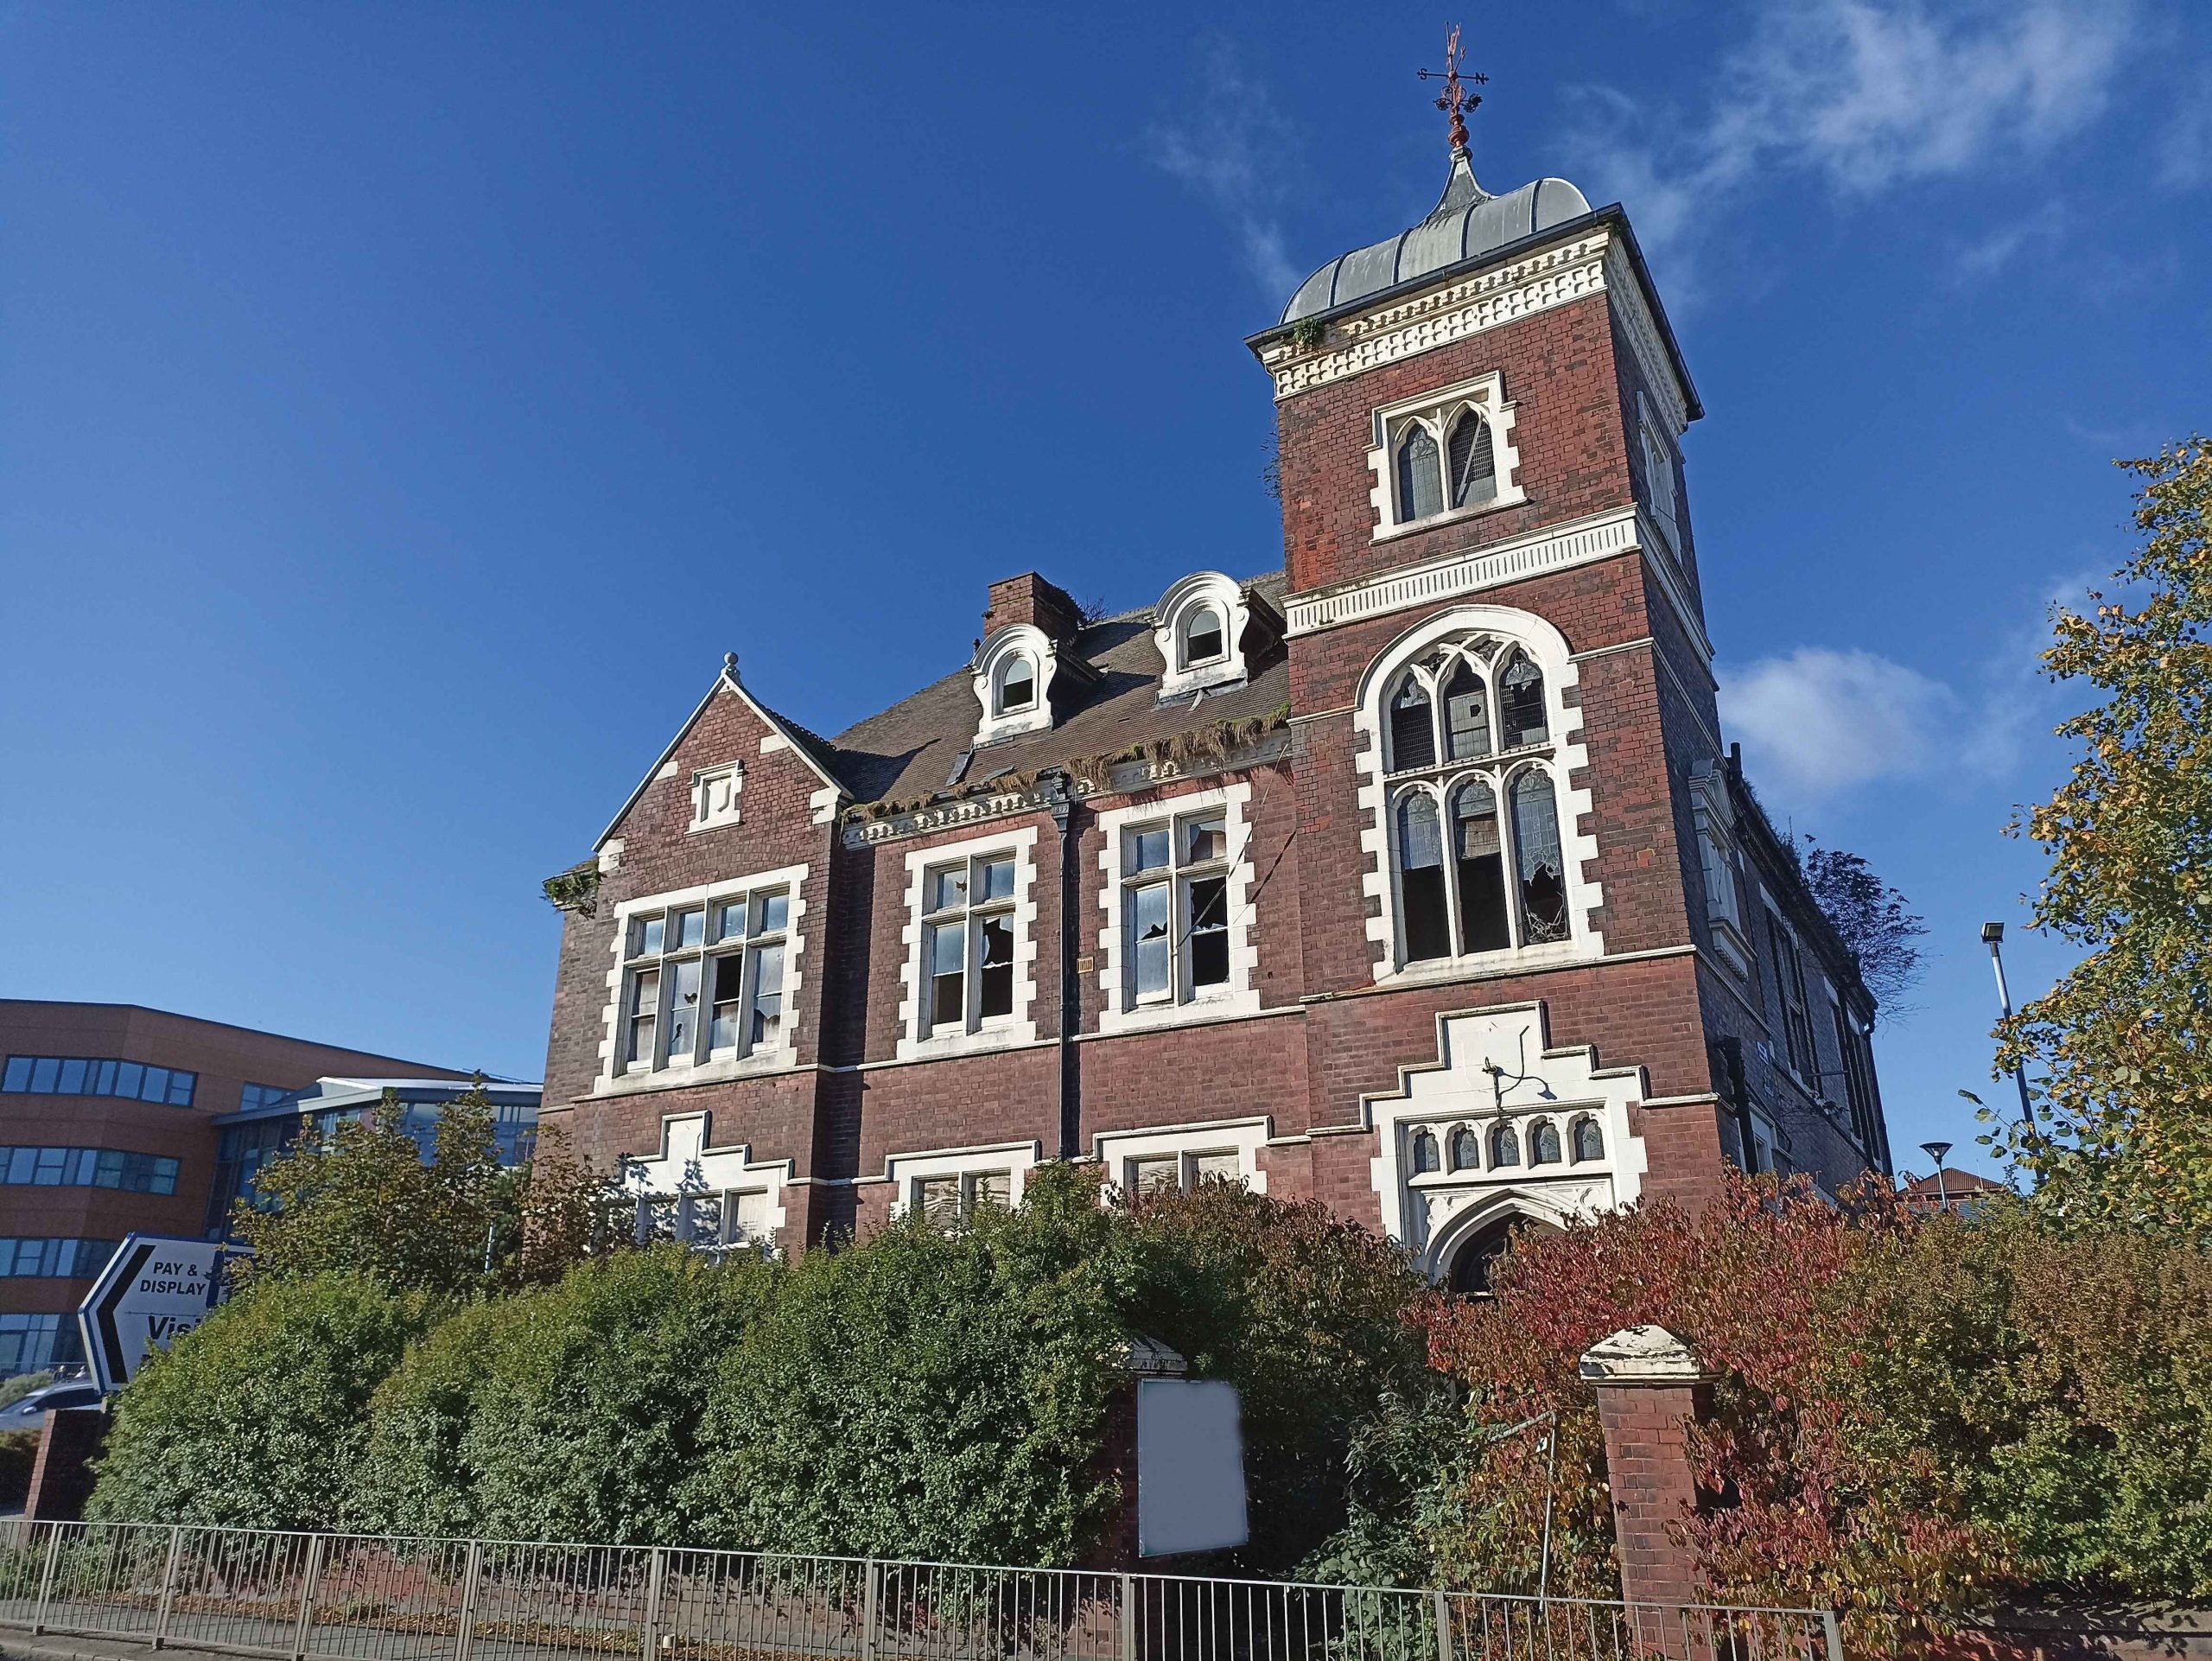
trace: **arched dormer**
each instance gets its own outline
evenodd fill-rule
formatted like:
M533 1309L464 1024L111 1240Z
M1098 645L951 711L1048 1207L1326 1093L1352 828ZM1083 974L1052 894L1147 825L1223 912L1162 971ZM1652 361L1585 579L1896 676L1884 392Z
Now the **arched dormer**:
M1042 629L1029 624L1014 624L995 631L982 645L975 665L972 684L982 711L976 741L981 744L1050 729L1053 723L1050 694L1058 670L1058 648Z
M1242 583L1221 573L1208 571L1186 576L1170 588L1154 610L1154 636L1164 665L1159 695L1162 701L1187 696L1205 689L1243 684L1250 676L1252 656L1272 639L1267 616L1256 612Z

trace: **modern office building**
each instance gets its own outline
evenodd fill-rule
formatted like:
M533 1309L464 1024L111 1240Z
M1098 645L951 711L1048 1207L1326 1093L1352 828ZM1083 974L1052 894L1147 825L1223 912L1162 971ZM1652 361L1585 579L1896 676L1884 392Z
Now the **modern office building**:
M326 1135L345 1123L359 1122L390 1098L400 1115L399 1125L415 1138L426 1161L433 1155L442 1110L458 1093L452 1079L398 1079L328 1077L300 1091L245 1105L237 1112L218 1116L213 1123L218 1136L214 1177L206 1213L206 1231L212 1238L225 1234L236 1200L248 1194L260 1167L290 1147L308 1130ZM494 1136L501 1164L514 1165L529 1158L534 1142L541 1091L537 1084L496 1081L483 1087L495 1111Z
M457 1071L131 1005L0 999L0 1377L81 1360L73 1312L118 1240L132 1231L198 1237L205 1231L216 1165L219 1118L283 1101L331 1074L465 1079Z

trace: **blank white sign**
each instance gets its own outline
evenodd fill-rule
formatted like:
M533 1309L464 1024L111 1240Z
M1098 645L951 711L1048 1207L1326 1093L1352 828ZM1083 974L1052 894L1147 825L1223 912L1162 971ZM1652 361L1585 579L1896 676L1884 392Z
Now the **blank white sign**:
M1235 1387L1224 1382L1146 1379L1139 1382L1137 1401L1138 1525L1140 1556L1149 1557L1242 1546L1249 1537L1238 1400Z

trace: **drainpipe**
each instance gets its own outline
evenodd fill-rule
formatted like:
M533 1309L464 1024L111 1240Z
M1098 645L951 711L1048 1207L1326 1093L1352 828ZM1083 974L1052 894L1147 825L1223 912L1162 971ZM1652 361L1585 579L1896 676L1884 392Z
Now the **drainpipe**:
M1715 1046L1721 1056L1726 1078L1728 1099L1734 1111L1739 1137L1742 1167L1749 1174L1757 1174L1756 1142L1743 1058L1742 1040L1731 1034L1715 1041Z
M1074 1159L1081 1154L1081 1073L1079 1046L1077 1041L1081 1015L1081 978L1077 964L1080 924L1080 882L1074 798L1065 774L1054 773L1047 778L1048 802L1060 839L1060 1004L1058 1021L1058 1088L1059 1158Z

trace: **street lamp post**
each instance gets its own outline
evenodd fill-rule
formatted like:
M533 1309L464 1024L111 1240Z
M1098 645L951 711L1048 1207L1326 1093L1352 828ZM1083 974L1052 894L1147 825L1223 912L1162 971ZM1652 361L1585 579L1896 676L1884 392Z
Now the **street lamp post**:
M1982 926L1981 939L1989 947L1999 1001L2001 1015L2008 1021L2013 1011L2000 952L2005 926L2000 921L1990 921ZM2016 1063L2013 1072L2019 1096L2023 1122L2031 1133L2038 1129L2023 1063Z
M1948 1194L1944 1170L1944 1161L1954 1144L1947 1141L1930 1141L1921 1145L1935 1163L1937 1188L1939 1214L1948 1209Z

